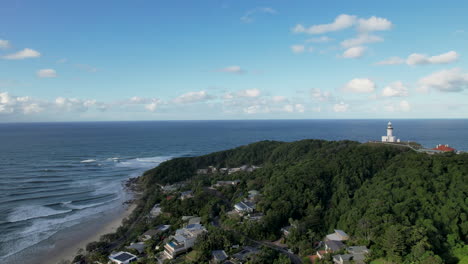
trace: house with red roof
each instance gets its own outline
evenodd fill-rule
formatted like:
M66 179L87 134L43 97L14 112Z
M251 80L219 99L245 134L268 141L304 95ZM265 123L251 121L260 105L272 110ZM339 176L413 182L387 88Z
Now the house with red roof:
M448 146L450 145L444 145L440 144L438 145L434 148L431 150L435 150L445 152L454 152L457 150Z

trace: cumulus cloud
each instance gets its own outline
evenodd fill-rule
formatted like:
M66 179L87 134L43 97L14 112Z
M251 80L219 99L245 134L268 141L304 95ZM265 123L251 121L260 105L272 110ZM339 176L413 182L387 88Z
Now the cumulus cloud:
M345 102L341 102L336 104L333 106L333 111L336 112L347 112L349 108L349 105L344 103Z
M333 22L328 24L324 24L314 25L306 28L303 24L298 24L291 30L295 33L320 34L336 31L342 30L356 26L358 31L364 33L376 31L383 31L391 29L393 25L392 22L385 18L373 16L367 19L363 18L359 18L354 15L340 14L342 15L337 16Z
M392 28L392 22L385 18L375 17L377 16L373 16L367 19L359 19L358 24L358 30L362 32L381 31L383 31L388 30Z
M55 106L61 110L70 111L83 112L87 111L90 107L95 106L98 104L96 100L83 99L73 98L57 97L55 100Z
M220 72L221 72L237 74L243 74L247 72L244 70L239 66L233 65L235 66L229 66L216 70Z
M361 34L356 37L351 39L347 39L341 42L341 46L348 48L358 46L369 43L383 42L384 41L383 38L382 38L378 36L366 34Z
M145 109L151 112L155 112L157 109L160 103L160 101L156 99L154 100L148 104L145 105Z
M4 59L13 60L20 60L30 58L37 58L41 56L41 54L33 49L26 48L22 50L15 53L3 56Z
M57 74L55 70L53 69L42 69L38 71L37 72L37 76L40 78L52 78L57 77Z
M333 99L333 96L331 92L327 91L322 91L321 89L317 88L311 90L311 95L312 99L320 101L329 101Z
M41 106L39 101L34 100L29 97L23 97L13 96L6 92L2 92L0 95L0 114L12 114L16 113L31 114L38 113L44 110L42 106Z
M431 56L424 54L414 53L410 54L406 60L402 58L398 57L393 57L386 60L375 63L378 65L388 65L403 64L405 63L409 65L417 65L440 64L448 64L454 62L458 60L460 56L456 51L450 51L439 55Z
M367 48L362 46L358 46L356 47L352 47L348 49L345 50L342 55L343 58L347 58L351 59L358 58L362 57L365 53L366 49Z
M305 46L303 45L292 45L291 48L292 52L297 54L299 53L303 53L305 50Z
M407 64L410 65L432 64L446 64L457 61L459 57L458 53L454 51L449 51L449 52L442 54L430 57L424 54L419 54L415 53L410 55L406 61Z
M374 92L376 88L376 84L371 80L366 78L355 78L348 82L343 88L344 91L356 93L370 93Z
M398 81L394 82L385 87L382 91L382 96L387 97L403 97L408 96L408 90L401 81Z
M197 91L195 92L190 92L183 94L179 96L173 100L175 103L184 104L191 103L195 103L205 101L211 99L213 99L213 96L209 95L206 91Z
M463 72L460 68L454 68L452 69L439 71L422 78L418 82L420 91L427 91L431 89L437 90L443 92L460 92L468 88L468 73Z
M244 90L241 90L237 92L233 93L229 92L224 95L224 99L228 99L245 98L253 98L258 97L261 95L261 91L258 89L248 89Z
M268 14L272 15L277 14L277 11L274 9L270 7L260 7L258 8L252 9L246 12L240 19L242 22L246 23L250 23L254 21L254 16L261 13L264 14Z
M7 49L11 47L11 45L9 41L7 40L0 39L0 49Z
M301 24L297 24L293 29L294 34L295 33L319 34L321 34L329 32L337 31L349 28L355 25L357 21L357 17L352 15L342 14L338 16L337 16L333 22L328 24L326 24L314 25L307 28Z

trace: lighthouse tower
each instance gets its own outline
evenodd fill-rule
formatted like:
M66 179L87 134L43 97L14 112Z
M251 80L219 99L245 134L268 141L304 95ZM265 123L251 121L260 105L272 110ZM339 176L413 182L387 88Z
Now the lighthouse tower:
M386 136L382 136L382 142L399 142L399 139L398 141L394 135L393 137L393 127L391 122L389 122L387 128L387 134Z

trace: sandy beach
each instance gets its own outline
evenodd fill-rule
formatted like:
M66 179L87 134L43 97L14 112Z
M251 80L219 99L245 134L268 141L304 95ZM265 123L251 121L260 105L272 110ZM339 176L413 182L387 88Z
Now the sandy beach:
M106 217L99 225L87 226L79 231L80 235L78 237L74 236L69 239L61 240L62 243L57 243L50 251L47 258L39 260L38 263L45 264L54 264L58 263L62 264L67 263L71 263L71 261L80 249L84 249L88 243L99 240L102 235L115 232L125 218L129 216L135 208L136 204L131 204L123 207L118 211L113 213L110 217Z

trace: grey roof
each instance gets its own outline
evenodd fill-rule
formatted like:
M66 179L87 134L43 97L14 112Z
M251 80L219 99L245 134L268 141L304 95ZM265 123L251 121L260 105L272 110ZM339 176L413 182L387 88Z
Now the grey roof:
M368 249L366 246L351 246L347 248L348 252L352 254L363 254L368 253L369 250Z
M225 251L223 250L214 250L216 251L212 251L212 255L216 260L221 261L225 260L228 257Z
M327 240L329 241L325 241L325 243L329 249L331 249L333 251L338 251L346 247L345 246L341 241L331 240Z

